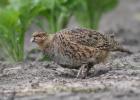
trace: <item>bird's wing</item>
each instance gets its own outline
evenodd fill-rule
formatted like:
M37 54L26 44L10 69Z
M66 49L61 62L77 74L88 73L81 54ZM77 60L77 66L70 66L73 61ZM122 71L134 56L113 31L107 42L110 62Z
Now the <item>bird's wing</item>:
M77 43L81 45L89 46L91 47L95 47L103 49L108 49L109 45L107 38L102 34L94 30L86 29L76 28L72 28L74 29L65 29L59 32L61 34L65 36L65 39L66 37L69 41Z

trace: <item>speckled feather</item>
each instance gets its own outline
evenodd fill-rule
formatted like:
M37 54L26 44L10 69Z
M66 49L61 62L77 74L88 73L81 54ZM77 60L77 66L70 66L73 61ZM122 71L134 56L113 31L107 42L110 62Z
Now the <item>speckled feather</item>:
M61 34L65 35L65 36L68 40L72 41L81 45L89 46L90 47L94 47L106 50L110 49L114 49L111 47L119 45L115 40L114 42L114 38L112 36L108 35L102 34L94 30L84 29L78 28L75 28L71 29L65 29L58 33Z

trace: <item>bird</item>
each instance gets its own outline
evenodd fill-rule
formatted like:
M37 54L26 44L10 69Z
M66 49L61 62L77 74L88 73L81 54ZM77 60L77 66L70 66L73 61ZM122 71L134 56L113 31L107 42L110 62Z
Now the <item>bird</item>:
M129 54L132 54L132 52L127 49L126 49L118 42L114 39L114 34L107 34L101 33L97 31L92 29L82 28L66 28L57 32L52 36L51 36L46 32L34 32L32 35L31 42L35 42L43 52L49 56L53 61L60 65L65 67L79 69L79 70L76 77L79 78L85 78L87 77L90 70L95 65L106 61L106 59L108 56L110 52L114 52L117 51L121 52L125 52Z

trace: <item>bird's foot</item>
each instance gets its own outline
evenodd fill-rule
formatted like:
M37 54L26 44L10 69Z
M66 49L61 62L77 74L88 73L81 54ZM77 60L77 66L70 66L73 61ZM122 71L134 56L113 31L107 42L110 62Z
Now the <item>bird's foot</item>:
M77 74L76 78L86 79L85 78L87 77L88 71L88 65L87 64L83 64L80 68Z

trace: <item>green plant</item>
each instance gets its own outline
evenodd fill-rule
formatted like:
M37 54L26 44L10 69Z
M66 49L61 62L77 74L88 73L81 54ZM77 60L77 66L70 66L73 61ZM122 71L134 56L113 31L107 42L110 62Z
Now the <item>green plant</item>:
M41 12L40 15L44 16L47 19L48 23L48 27L47 31L51 32L52 33L60 30L66 27L69 21L69 20L73 13L75 9L78 5L80 1L81 0L42 0L41 2L43 5L44 6L47 8ZM42 25L42 23L39 23L42 21L39 21L38 23L41 27ZM42 29L46 30L46 26L45 28Z
M24 58L24 41L25 33L32 20L43 8L38 2L39 2L39 0L35 2L33 1L35 0L9 0L10 4L9 5L2 9L0 9L0 17L1 15L0 22L0 38L1 36L0 44L2 48L3 53L2 51L4 57L8 60L13 62L14 61L22 61Z
M4 7L9 4L9 1L7 0L1 0L0 2L0 6L1 8Z
M24 43L25 33L30 25L32 21L36 21L41 28L46 31L52 33L61 30L61 29L66 27L68 23L70 18L72 15L76 15L77 20L81 23L81 25L86 27L93 28L97 29L98 24L102 14L107 11L111 9L116 5L117 1L117 0L66 0L3 0L1 1L0 10L0 44L2 51L3 56L10 61L22 61L24 58ZM34 19L38 16L43 16L48 22L48 28L45 28L47 27L43 25L43 20Z
M11 9L0 9L0 17L1 15L0 22L0 46L1 44L2 53L5 58L9 60L10 58L10 60L12 59L16 59L16 55L17 56L20 58L19 56L21 55L17 54L18 51L20 51L18 47L19 47L19 46L17 42L19 41L17 37L16 40L14 37L17 35L19 35L14 33L14 32L16 29L18 22L17 23L18 19L17 21L19 14L19 13Z
M119 0L81 0L81 6L78 6L77 10L75 12L76 18L80 23L82 26L94 29L97 29L98 27L99 22L101 18L101 17L103 14L104 13L108 11L113 9L116 5L118 1Z

